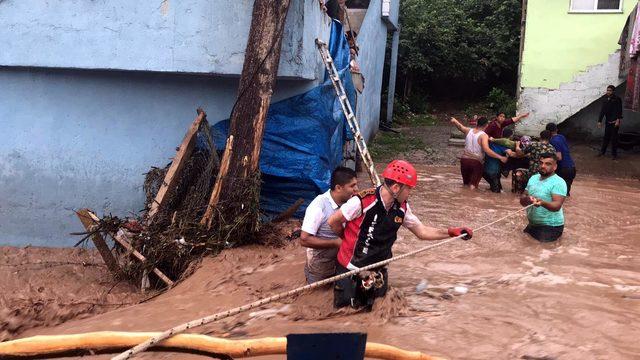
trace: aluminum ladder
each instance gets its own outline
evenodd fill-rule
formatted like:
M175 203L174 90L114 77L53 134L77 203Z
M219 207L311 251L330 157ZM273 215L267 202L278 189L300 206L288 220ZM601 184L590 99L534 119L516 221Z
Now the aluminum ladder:
M362 158L363 163L367 169L372 183L376 186L380 186L381 182L376 170L365 141L361 134L359 125L341 81L333 60L329 52L327 44L320 39L316 39L315 41L319 51L335 90L348 124L354 136L355 141Z

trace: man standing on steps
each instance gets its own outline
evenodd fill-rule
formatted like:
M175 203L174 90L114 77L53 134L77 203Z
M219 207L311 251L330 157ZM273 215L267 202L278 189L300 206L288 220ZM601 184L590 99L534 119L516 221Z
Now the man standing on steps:
M407 201L412 190L417 185L417 172L411 164L402 160L393 160L382 173L384 180L383 185L363 191L349 200L329 218L328 223L334 231L340 235L342 242L337 256L336 273L340 274L385 260L392 257L392 249L400 226L404 226L422 240L438 240L466 234L465 240L471 239L473 232L469 227L454 227L447 229L439 229L424 225L413 213ZM334 306L339 307L350 306L358 308L363 306L370 310L376 297L381 297L386 294L388 282L387 268L383 267L364 274L362 273L336 282L334 290Z
M615 94L615 86L609 85L607 88L606 94L602 97L602 105L598 121L598 128L602 128L603 118L605 121L605 130L601 150L599 156L604 156L606 152L609 142L611 142L612 148L612 156L613 160L617 160L618 132L622 118L622 101L620 97Z
M565 181L555 173L557 166L557 158L555 152L542 153L538 158L539 164L538 174L533 175L529 180L526 188L520 199L521 206L535 205L527 210L527 215L529 222L524 231L536 239L541 242L549 242L557 240L563 234L564 224L564 219L562 207L566 196L567 187Z
M511 125L516 123L525 118L529 116L529 113L522 114L508 119L506 118L506 114L503 112L498 112L496 116L488 125L484 131L490 138L494 138L498 139L503 137L503 129Z
M330 190L316 197L307 207L301 228L300 245L307 247L306 255L307 255L304 271L306 279L309 284L328 278L335 274L335 259L342 240L332 231L327 222L329 218L339 207L356 194L358 190L356 172L346 167L338 167L331 173Z
M558 168L556 172L566 183L567 187L567 197L569 197L572 183L576 175L576 171L575 164L570 154L570 151L568 143L564 135L558 134L558 129L556 123L548 123L545 129L551 132L551 138L549 142L556 150L556 155L558 159Z

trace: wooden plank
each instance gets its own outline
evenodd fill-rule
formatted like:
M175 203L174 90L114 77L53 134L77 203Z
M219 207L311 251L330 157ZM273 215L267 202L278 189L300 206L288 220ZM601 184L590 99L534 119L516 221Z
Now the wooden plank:
M97 232L91 235L91 239L99 252L109 270L117 277L121 277L122 271L106 242L100 233ZM78 211L76 213L79 219L85 228L87 232L93 231L99 220L90 210L85 208Z
M300 198L296 201L296 202L283 212L274 218L271 222L274 223L282 222L287 220L295 214L300 207L304 202L304 199Z
M142 262L146 262L146 257L133 248L131 244L128 240L127 235L122 231L120 231L116 234L111 236L126 249L134 256ZM174 282L168 278L165 274L158 269L154 267L152 271L169 287L172 287L174 284Z
M213 214L213 210L216 206L220 196L220 192L222 185L221 179L225 177L228 172L229 168L230 161L233 150L233 142L234 140L233 135L230 135L227 141L224 153L221 162L220 168L216 182L212 191L208 205L204 215L201 221L201 225L205 225L210 229Z
M112 238L120 244L133 255L142 262L146 262L146 257L140 253L131 245L123 231L116 234L109 234ZM153 272L166 284L170 287L174 286L174 282L158 269L154 267ZM87 211L87 215L91 220L95 222L99 221L99 219L92 211Z
M197 111L198 115L186 133L168 170L161 186L155 198L147 215L147 222L151 222L154 217L165 204L169 196L176 188L181 173L195 146L197 133L203 120L206 118L206 114L200 107Z

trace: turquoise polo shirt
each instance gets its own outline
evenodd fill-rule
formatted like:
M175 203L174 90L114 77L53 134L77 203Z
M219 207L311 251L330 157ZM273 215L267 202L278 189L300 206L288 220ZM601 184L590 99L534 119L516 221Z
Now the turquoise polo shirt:
M541 181L541 174L534 174L529 180L526 189L529 195L548 202L552 202L552 195L560 195L566 197L567 189L566 182L556 174L555 174ZM535 225L559 226L564 225L564 217L562 207L559 211L553 212L541 206L537 207L534 206L527 209L527 214L530 224Z

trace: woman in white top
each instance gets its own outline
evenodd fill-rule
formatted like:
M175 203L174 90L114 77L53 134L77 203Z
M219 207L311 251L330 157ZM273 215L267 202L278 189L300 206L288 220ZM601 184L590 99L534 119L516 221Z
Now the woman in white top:
M485 154L497 159L504 163L508 161L507 157L499 155L489 148L489 137L484 131L488 124L488 120L485 116L477 118L476 128L470 128L463 125L457 120L452 117L450 121L454 125L463 133L466 135L465 142L465 148L460 160L462 177L464 185L469 186L473 189L477 188L482 178Z

